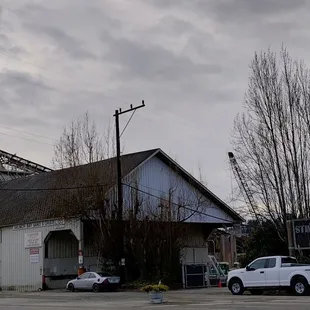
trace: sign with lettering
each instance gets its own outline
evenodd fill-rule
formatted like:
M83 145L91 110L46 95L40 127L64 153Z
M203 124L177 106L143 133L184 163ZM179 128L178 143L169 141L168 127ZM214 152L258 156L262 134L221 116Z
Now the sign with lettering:
M294 245L295 249L303 250L304 249L310 249L310 219L303 219L301 220L293 220L292 223L293 235L294 241Z
M42 247L42 233L40 232L33 232L31 233L25 233L25 237L24 242L25 248L35 248Z
M59 220L50 220L46 221L29 223L25 224L17 225L13 226L13 230L19 230L36 228L47 227L53 226L56 229L64 228L65 226L65 220L61 219Z
M39 263L39 248L30 248L30 263Z

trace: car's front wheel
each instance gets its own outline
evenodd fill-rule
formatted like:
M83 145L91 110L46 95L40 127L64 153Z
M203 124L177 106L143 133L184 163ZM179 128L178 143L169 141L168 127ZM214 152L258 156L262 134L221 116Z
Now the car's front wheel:
M229 281L229 289L233 295L242 295L244 292L244 287L242 281L240 279L236 278L234 280L234 278Z
M74 292L75 290L74 286L71 282L68 286L68 290L71 292Z
M93 292L94 292L96 293L100 291L100 288L98 284L96 283L95 283L92 288Z

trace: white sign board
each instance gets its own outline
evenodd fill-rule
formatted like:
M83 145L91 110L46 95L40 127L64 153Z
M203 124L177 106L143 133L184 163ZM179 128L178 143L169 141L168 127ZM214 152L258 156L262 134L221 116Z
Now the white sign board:
M39 222L30 223L19 225L17 225L13 226L13 230L31 229L33 228L48 227L53 226L53 229L61 229L65 227L65 220L61 219L59 220L51 220Z
M25 248L35 248L42 247L42 236L41 232L34 232L32 233L25 233L25 237L24 242Z
M39 248L31 248L30 251L30 263L39 263Z

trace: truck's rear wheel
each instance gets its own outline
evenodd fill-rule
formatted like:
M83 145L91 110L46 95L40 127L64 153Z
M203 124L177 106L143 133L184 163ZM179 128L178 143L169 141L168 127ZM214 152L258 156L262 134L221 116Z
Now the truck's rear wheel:
M293 279L292 279L291 283L291 287L295 295L299 296L303 296L307 294L309 287L307 280L303 277L297 277Z
M242 295L244 292L244 287L242 281L240 279L236 278L234 280L234 278L229 281L229 289L233 295Z

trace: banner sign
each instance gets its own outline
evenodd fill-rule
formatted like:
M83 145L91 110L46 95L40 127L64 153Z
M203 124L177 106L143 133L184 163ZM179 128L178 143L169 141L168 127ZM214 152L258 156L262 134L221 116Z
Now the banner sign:
M303 219L299 220L293 220L292 223L293 236L294 240L294 245L295 249L300 250L310 249L310 219Z
M25 233L24 236L25 248L37 248L42 246L42 233L40 232L34 232L30 233Z

